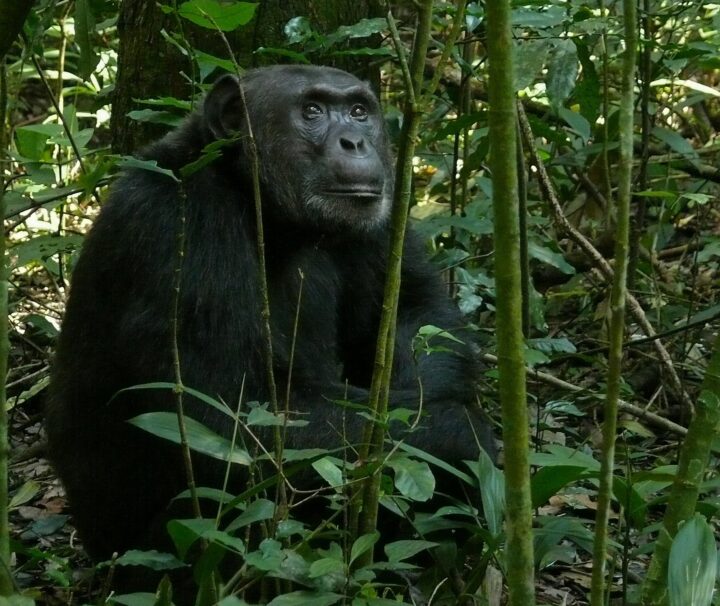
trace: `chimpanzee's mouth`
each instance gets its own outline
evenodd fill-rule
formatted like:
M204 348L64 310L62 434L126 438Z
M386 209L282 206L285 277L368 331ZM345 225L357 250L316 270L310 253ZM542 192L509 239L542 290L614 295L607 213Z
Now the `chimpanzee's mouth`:
M366 200L377 199L383 195L382 189L366 187L351 187L353 188L348 188L325 190L323 193L328 196L334 197L353 198Z

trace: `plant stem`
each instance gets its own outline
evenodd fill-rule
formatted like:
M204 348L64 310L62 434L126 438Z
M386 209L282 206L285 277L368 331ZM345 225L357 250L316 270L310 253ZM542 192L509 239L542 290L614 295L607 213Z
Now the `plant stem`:
M535 604L531 497L529 479L529 440L522 318L521 247L517 161L516 98L512 77L513 69L511 21L511 5L509 0L487 0L487 41L489 64L489 85L490 165L492 173L495 232L496 323L500 398L502 409L503 441L513 447L505 449L506 521L506 567L510 606L531 606Z
M629 257L630 205L632 184L634 85L637 37L636 26L636 0L623 0L623 8L625 39L625 50L623 54L619 124L619 150L618 189L616 209L616 240L614 258L614 276L610 299L610 312L607 390L604 412L601 466L596 521L590 606L603 606L605 602L605 592L609 518L611 503L618 407L622 375L623 345L625 322L626 283Z

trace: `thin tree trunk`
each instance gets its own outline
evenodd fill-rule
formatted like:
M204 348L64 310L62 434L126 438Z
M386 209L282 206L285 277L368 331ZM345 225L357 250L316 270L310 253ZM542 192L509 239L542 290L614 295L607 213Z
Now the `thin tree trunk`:
M529 437L522 319L521 250L517 161L516 103L513 82L513 47L510 22L511 5L509 0L488 0L486 5L489 70L489 118L491 147L490 158L493 186L493 204L495 220L495 239L496 323L500 398L502 409L503 439L506 446L505 453L506 499L506 532L507 536L506 567L510 606L531 606L535 604L531 497L529 479Z
M8 486L8 465L9 461L8 420L6 405L6 382L9 355L8 314L9 270L6 249L6 235L4 225L0 242L0 414L0 595L9 597L14 591L10 562L8 506L9 499ZM7 87L4 55L0 55L0 216L4 218L6 214L5 185L5 167L9 142L7 138Z
M634 86L637 35L636 28L636 0L623 0L623 8L625 39L625 51L623 55L619 124L619 175L618 179L616 243L614 257L614 276L610 300L609 352L608 361L607 390L604 413L601 467L597 509L591 587L591 606L604 606L609 516L612 497L612 487L619 394L621 385L627 275L629 256L630 207L632 182Z

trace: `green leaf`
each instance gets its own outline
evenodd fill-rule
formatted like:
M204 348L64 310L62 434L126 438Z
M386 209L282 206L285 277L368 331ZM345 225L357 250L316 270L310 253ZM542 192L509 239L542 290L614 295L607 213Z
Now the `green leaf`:
M531 453L530 458L530 464L542 467L553 466L562 466L581 467L587 470L596 473L600 471L600 463L594 459L591 455L579 450L559 445L547 445L546 452L538 453L540 452Z
M49 139L55 136L62 136L64 131L62 125L58 124L37 124L33 125L21 126L15 129L16 142L18 151L24 158L34 161L40 161L43 157L44 152Z
M304 427L308 425L308 421L297 419L291 420L286 418L284 413L275 414L268 410L268 404L266 403L261 405L257 405L252 408L248 414L246 422L248 426L277 426L300 427Z
M234 420L236 416L231 409L223 403L199 391L184 385L181 388L182 393L191 395L226 415ZM178 387L177 383L165 382L155 382L151 383L141 384L119 390L117 394L123 393L128 391L150 389L148 390L159 389L165 389L175 391Z
M521 27L526 29L530 28L539 29L553 27L562 24L567 18L565 9L559 5L549 5L547 9L526 7L519 8L512 10L511 21L512 25Z
M392 468L395 474L394 482L396 487L404 497L414 500L422 502L429 500L433 495L435 487L435 479L428 464L423 461L418 461L402 456L394 456L388 462L388 466Z
M173 97L161 97L159 98L137 99L133 97L133 101L143 105L153 106L170 107L180 109L186 112L191 111L191 103L186 100Z
M522 39L515 42L514 50L515 52L515 61L513 65L513 77L514 87L516 91L522 90L530 86L534 83L536 77L542 68L548 55L550 47L550 42L546 39L529 39L531 40Z
M335 463L336 459L329 457L324 457L312 463L312 466L315 470L327 483L331 487L339 488L343 486L344 482L343 473L339 466Z
M41 235L12 247L9 251L11 266L16 269L27 265L33 262L41 262L56 254L63 253L71 253L79 249L84 241L84 237L79 235L58 236L56 235Z
M424 540L400 540L388 544L384 546L384 551L390 562L398 562L409 558L424 550L430 549L438 545L438 543Z
M256 568L261 571L270 572L278 571L281 567L283 559L282 545L277 541L273 539L266 539L261 542L259 550L247 554L246 558L247 564Z
M213 519L199 518L193 518L184 520L174 519L169 521L167 525L167 529L172 539L181 558L185 558L190 547L199 539L207 533L215 530L215 523Z
M587 477L588 471L586 467L568 466L553 466L540 468L531 478L532 506L536 508L543 505L564 486L582 478Z
M143 551L139 550L130 550L115 560L115 564L122 566L142 566L157 571L175 569L188 566L172 554L160 552L156 550Z
M215 433L200 423L189 417L184 418L187 434L187 442L191 449L217 459L242 465L251 465L252 458L246 451L233 446L229 440ZM128 422L152 434L180 445L180 437L177 414L168 412L152 412L142 414L129 420Z
M344 597L336 593L324 592L297 591L291 593L279 596L269 602L267 606L331 606L341 601Z
M315 35L310 22L308 18L303 16L299 16L291 19L287 22L284 28L284 33L288 44L301 44L310 39Z
M528 244L528 252L531 257L541 262L556 268L567 275L575 275L575 268L566 261L561 253L556 252L549 248L531 241Z
M278 56L287 58L296 63L307 64L311 64L311 62L304 54L284 48L264 47L259 47L255 50L255 54L265 56Z
M137 593L118 595L113 595L109 599L110 602L114 604L119 604L123 606L155 606L156 602L156 595L153 593L141 593Z
M698 153L687 139L675 131L659 127L655 127L652 131L652 135L670 147L675 152L691 160L698 160L699 158Z
M365 38L377 34L385 32L388 28L388 24L386 18L377 18L369 19L365 18L352 25L348 26L342 25L334 32L328 36L326 42L327 46L331 46L350 39Z
M532 348L548 354L555 353L576 353L577 349L571 341L564 337L559 338L546 338L528 339L528 346Z
M668 596L670 606L710 606L717 573L717 550L713 533L703 516L696 514L692 519L682 525L673 541L668 562Z
M563 107L559 107L558 112L559 116L571 127L573 131L579 135L584 143L588 142L591 136L591 128L590 123L586 120L584 116L579 113Z
M541 527L534 530L535 558L538 563L542 562L546 565L552 562L547 555L555 550L566 541L570 541L591 555L594 537L592 532L581 523L577 518L569 517L542 517L538 519ZM556 557L559 552L555 551Z
M168 111L160 111L148 109L144 109L142 110L134 110L127 113L127 116L131 119L140 122L147 123L160 124L172 127L178 126L182 121L184 117Z
M223 2L216 0L190 0L181 4L178 8L179 15L195 24L208 29L230 32L250 22L254 16L258 4L247 2Z
M31 480L24 483L12 497L8 506L9 511L10 510L14 509L28 502L34 498L40 490L40 485L36 482Z
M362 555L372 549L379 539L381 534L377 531L360 536L353 544L351 550L350 565Z
M226 530L228 532L232 532L238 529L259 521L272 519L275 511L275 504L267 499L259 498L248 505L244 512L237 517L234 521L229 524Z
M140 169L161 174L170 178L176 182L180 181L172 170L162 168L158 166L157 161L153 160L143 160L130 156L123 156L117 159L117 166L122 169Z
M330 558L322 558L312 563L310 567L309 576L311 578L317 578L332 574L344 574L345 570L344 562L341 560Z
M98 64L99 58L95 52L92 43L92 35L95 29L95 20L89 0L76 0L75 5L75 41L80 49L79 74L83 80L87 79Z
M503 471L497 468L486 452L482 449L478 461L470 464L471 468L476 463L476 473L481 489L480 494L483 507L483 513L492 536L499 536L502 532L505 507L505 479Z
M577 50L574 43L569 40L559 40L556 45L549 62L546 86L549 101L556 110L560 107L573 91L576 83L578 72L578 61Z

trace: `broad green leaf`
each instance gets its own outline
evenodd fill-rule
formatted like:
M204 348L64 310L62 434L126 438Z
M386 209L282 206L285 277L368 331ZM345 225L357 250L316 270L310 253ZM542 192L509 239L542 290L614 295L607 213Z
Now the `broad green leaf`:
M398 562L409 558L422 551L430 549L438 545L438 543L424 540L400 540L388 544L384 546L384 551L390 562Z
M548 56L550 46L550 42L546 39L522 39L516 41L514 46L515 56L515 60L513 66L513 77L514 87L516 91L522 90L532 85L543 67Z
M231 409L223 403L199 391L184 385L181 388L182 393L191 395L201 401L226 415L232 419L235 419L235 415ZM118 394L129 391L147 389L151 390L156 389L165 389L173 391L177 389L178 384L169 382L155 382L151 383L141 384L122 389L116 393Z
M131 119L139 122L148 123L160 124L172 127L178 126L183 121L183 116L167 111L161 111L149 109L144 109L142 110L134 110L127 113L127 116Z
M556 466L568 466L581 467L585 469L596 473L600 471L600 463L589 454L579 450L559 445L549 445L545 447L546 452L539 452L531 453L530 458L531 465L536 465L541 467Z
M288 43L291 44L301 44L314 36L314 32L308 18L303 16L299 16L291 19L287 22L284 28L284 33Z
M341 26L334 32L330 34L327 38L326 44L329 46L351 39L363 38L385 32L388 27L386 18L377 18L369 19L365 18L350 26Z
M565 107L559 107L558 111L559 115L581 138L585 143L591 138L591 126L584 116Z
M191 449L217 459L243 465L251 465L252 457L245 451L232 445L230 441L212 431L200 423L188 417L185 417L185 424L187 432L187 442ZM128 422L152 434L180 445L180 437L177 414L168 412L153 412L142 414L129 420Z
M325 481L329 486L339 488L344 484L343 473L339 466L335 463L335 459L328 457L324 457L312 463L312 466L316 471Z
M556 45L549 62L546 86L549 102L557 110L571 94L575 86L578 72L578 59L576 45L571 40L560 40Z
M531 257L541 262L556 268L567 275L571 275L575 274L575 268L567 262L562 254L554 251L548 247L542 246L532 241L528 243L528 252Z
M309 574L310 578L317 578L332 574L344 574L345 570L345 565L343 561L331 558L322 558L311 563Z
M699 157L697 152L686 138L673 130L659 127L655 127L652 131L652 135L666 144L675 152L691 160L698 160Z
M710 606L717 573L717 549L712 531L703 516L696 514L693 518L682 525L674 539L671 547L668 565L668 597L670 606Z
M31 480L24 483L12 497L8 506L9 511L10 510L14 509L28 502L36 496L40 489L40 485L36 482Z
M137 593L118 595L113 594L109 601L114 604L119 604L123 606L155 606L156 602L156 595L153 593L141 593Z
M93 49L92 38L95 28L95 21L91 6L90 0L76 0L75 5L75 41L80 49L79 74L83 79L87 79L93 71L98 63L99 58Z
M304 427L308 425L308 421L297 419L287 419L284 413L275 414L268 410L268 404L255 405L248 414L246 422L248 426L277 426L300 427Z
M259 550L246 554L246 560L247 564L263 571L269 572L278 571L281 567L283 559L282 544L274 539L266 539L261 542Z
M505 481L504 472L495 466L487 453L483 450L480 454L478 461L474 462L477 466L477 475L481 489L480 494L483 507L483 513L492 536L499 536L502 532L505 507Z
M226 531L230 532L249 525L256 522L270 519L274 516L275 508L275 504L267 499L260 498L253 501L248 505L244 512L229 524Z
M592 532L581 523L577 518L569 517L541 517L537 519L541 526L535 529L534 534L535 556L537 562L548 566L552 561L552 557L556 558L566 552L558 550L567 540L576 545L591 555L594 537ZM555 554L549 557L551 553ZM613 546L617 545L613 542Z
M137 550L129 550L115 560L114 564L122 566L142 566L149 569L158 571L163 570L169 570L188 566L172 554L160 552L156 550L143 551Z
M267 606L331 606L340 602L344 599L343 595L327 592L297 591L291 593L279 596L269 602Z
M388 466L392 468L395 474L394 482L396 487L403 496L413 500L423 502L429 500L433 495L435 487L435 479L428 464L423 461L418 461L402 456L391 458L388 462Z
M191 103L186 100L173 97L162 97L158 98L136 99L132 100L143 105L153 106L170 107L176 108L188 112L191 110Z
M61 136L63 133L63 126L59 124L37 124L33 125L21 126L15 129L15 135L18 152L25 158L34 161L38 161L42 159L46 147L50 138L54 136Z
M420 449L403 442L397 442L393 441L392 443L398 446L400 451L406 452L416 458L427 462L441 469L455 477L472 486L474 482L468 474Z
M256 49L255 54L260 55L285 57L296 63L303 64L311 64L311 61L304 54L284 48L264 47L260 47Z
M577 350L575 346L569 339L563 337L561 338L544 338L530 339L528 342L528 346L548 354L553 353L576 353Z
M207 533L215 530L215 520L204 518L193 518L191 519L174 519L169 521L167 525L167 529L172 539L181 558L185 557L188 551L193 544Z
M359 557L374 547L380 537L379 531L375 531L361 536L353 543L351 550L350 563L351 565Z
M218 57L193 48L194 55L200 71L200 80L203 81L217 68L230 73L236 73L237 67L231 60Z
M552 27L562 24L568 17L564 7L559 5L549 5L547 9L524 7L512 10L511 22L513 26L521 27L525 29L531 28L536 29L540 29Z
M540 468L531 478L532 503L534 508L542 506L563 487L579 479L587 477L588 471L586 467L570 466L552 466Z
M71 253L80 248L85 237L78 235L69 235L65 236L51 235L41 235L19 244L10 248L9 253L11 265L14 268L24 267L32 262L41 262L54 255L61 253Z
M140 169L161 174L166 176L179 183L179 180L172 170L162 168L157 165L157 161L153 160L141 160L137 158L129 156L123 156L117 159L117 167L124 169Z
M242 2L221 2L217 0L190 0L181 4L178 8L179 15L195 24L208 29L230 32L250 22L254 16L258 3Z

